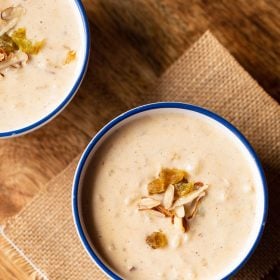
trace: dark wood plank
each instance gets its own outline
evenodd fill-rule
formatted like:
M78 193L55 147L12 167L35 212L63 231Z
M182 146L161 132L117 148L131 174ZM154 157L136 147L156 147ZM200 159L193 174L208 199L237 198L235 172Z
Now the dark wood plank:
M6 218L18 213L27 202L43 188L44 184L64 169L72 160L88 143L89 137L80 131L62 116L60 116L51 123L31 134L13 139L5 140L0 140L0 222L3 222Z

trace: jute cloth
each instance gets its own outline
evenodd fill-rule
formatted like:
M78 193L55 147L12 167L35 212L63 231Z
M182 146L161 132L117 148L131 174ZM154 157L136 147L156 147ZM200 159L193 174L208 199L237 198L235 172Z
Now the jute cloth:
M269 185L270 201L269 217L265 232L260 245L248 263L237 275L236 279L260 279L279 261L280 221L278 214L280 187L279 181L280 139L280 112L279 105L268 96L208 31L202 38L198 41L175 63L168 70L157 83L157 87L149 93L145 93L141 96L136 96L129 105L132 106L155 101L170 100L182 101L197 104L213 110L229 120L244 133L260 156L265 169ZM71 207L71 191L73 175L77 162L76 158L66 170L48 184L46 191L35 198L20 215L8 222L4 228L4 235L26 258L33 266L41 276L51 279L66 279L70 280L89 279L106 279L91 261L83 249L76 233L72 218Z

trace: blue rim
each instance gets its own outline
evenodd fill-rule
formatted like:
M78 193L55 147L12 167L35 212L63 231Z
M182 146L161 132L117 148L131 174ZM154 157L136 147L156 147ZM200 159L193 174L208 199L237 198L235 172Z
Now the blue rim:
M255 250L262 236L267 217L268 207L268 196L267 185L264 172L262 166L258 157L254 150L246 138L242 134L242 133L226 120L218 115L208 110L201 107L189 104L173 102L161 102L157 103L154 103L141 106L128 111L120 115L111 121L100 130L91 141L85 150L78 164L73 181L72 202L72 207L74 222L79 236L84 247L89 255L102 271L106 273L110 278L118 280L123 280L109 268L102 261L95 253L91 247L84 233L78 211L78 192L81 175L88 157L95 146L102 138L109 131L116 125L126 119L132 116L145 111L157 109L168 108L182 109L196 112L208 116L221 124L231 131L239 139L249 152L256 164L261 178L263 188L264 200L264 212L257 237L252 247L247 255L239 265L222 280L229 279L234 275L244 266Z
M70 92L60 105L49 114L38 121L28 126L19 129L6 132L0 132L0 138L5 138L22 135L27 133L40 127L48 122L59 114L69 103L75 95L79 88L85 75L88 64L89 59L90 47L90 34L89 25L87 17L86 12L81 1L82 0L74 0L77 6L81 16L83 22L83 26L86 37L86 50L82 70Z

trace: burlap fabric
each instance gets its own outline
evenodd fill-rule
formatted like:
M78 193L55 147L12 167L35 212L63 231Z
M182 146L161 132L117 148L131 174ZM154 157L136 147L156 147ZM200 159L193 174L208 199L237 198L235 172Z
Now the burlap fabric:
M280 219L278 215L278 199L280 191L279 171L280 153L280 112L279 105L268 96L208 31L201 39L197 42L175 63L168 70L157 83L157 87L148 94L137 96L131 102L130 106L151 102L164 100L181 101L197 104L213 110L229 120L241 130L249 140L261 158L269 184L270 202L269 218L263 238L259 247L248 263L237 275L236 279L260 279L279 261ZM76 233L72 218L71 207L71 188L74 171L77 163L76 158L66 170L48 184L46 191L35 198L31 204L17 217L8 222L4 228L4 236L25 255L40 275L49 279L106 279L84 251Z

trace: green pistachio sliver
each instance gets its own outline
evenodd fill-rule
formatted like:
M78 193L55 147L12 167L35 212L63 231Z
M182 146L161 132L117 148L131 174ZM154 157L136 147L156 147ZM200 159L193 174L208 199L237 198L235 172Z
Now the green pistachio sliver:
M175 184L175 190L176 194L178 197L182 197L193 191L195 188L194 184L193 182L189 182L185 183L186 182L181 182L177 184Z

